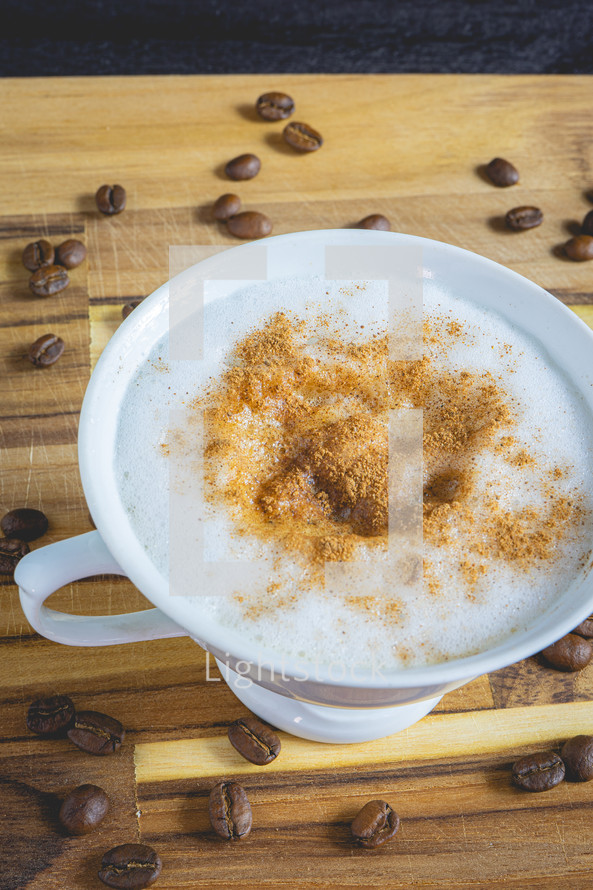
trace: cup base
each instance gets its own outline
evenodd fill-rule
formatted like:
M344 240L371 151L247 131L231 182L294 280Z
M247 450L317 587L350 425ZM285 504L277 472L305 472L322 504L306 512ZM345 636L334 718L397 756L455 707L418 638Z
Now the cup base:
M298 737L325 743L355 743L374 740L399 732L421 719L434 708L442 696L408 704L384 708L358 709L335 708L299 701L271 691L255 684L246 687L242 686L240 676L224 664L217 660L218 667L234 695L255 714L275 727Z

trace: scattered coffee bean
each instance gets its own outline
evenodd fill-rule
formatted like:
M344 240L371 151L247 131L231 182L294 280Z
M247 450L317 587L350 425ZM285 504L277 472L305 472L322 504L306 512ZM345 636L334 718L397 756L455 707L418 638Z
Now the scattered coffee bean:
M358 222L355 228L386 231L390 231L391 227L390 221L384 216L380 214L371 214Z
M65 695L55 695L34 701L28 709L26 724L29 730L39 735L50 736L64 731L72 724L75 713L75 708L71 699Z
M323 144L323 138L317 131L305 123L295 122L291 122L283 129L283 137L286 143L296 150L303 152L310 152L318 150Z
M31 277L29 283L29 287L35 296L43 297L47 297L59 292L66 288L69 284L69 277L67 271L62 266L56 265L50 265L39 268Z
M157 880L162 868L162 861L157 852L149 846L141 844L123 844L112 849L104 854L98 875L101 881L108 886L117 890L141 890L151 885Z
M289 117L293 114L295 106L293 99L285 93L272 91L261 95L257 100L256 105L256 109L259 115L264 119L268 121L276 121L285 119Z
M50 242L46 240L41 240L28 244L24 249L22 257L23 264L29 271L33 272L44 266L51 265L54 263L54 249Z
M69 834L76 835L83 835L88 833L99 825L109 810L109 797L103 789L93 784L83 784L69 793L63 801L58 816L60 822Z
M514 764L512 770L512 778L514 783L525 790L535 792L540 792L548 790L563 781L565 774L565 767L561 758L553 752L543 752L525 756Z
M243 239L251 239L260 238L269 235L272 230L272 224L268 217L262 213L255 211L244 211L229 218L227 225L227 229L233 236Z
M85 246L81 241L74 239L68 239L57 247L55 260L56 264L63 266L68 269L75 268L85 260L87 251Z
M108 755L119 749L125 736L125 731L121 723L108 715L93 711L81 711L76 714L73 725L67 733L70 740L82 750L88 753L96 755Z
M97 191L95 197L97 207L100 212L106 215L114 215L120 213L125 209L127 196L124 188L120 185L108 186L110 185L103 185Z
M245 790L238 784L234 782L221 782L212 789L209 798L209 815L212 828L221 838L234 840L245 837L250 833L252 825L252 811Z
M45 367L53 364L60 358L64 351L65 345L63 340L52 333L48 333L40 337L30 345L27 355L27 357L32 364L37 367Z
M577 626L576 628L571 632L578 635L589 639L593 637L593 615L591 615Z
M246 759L252 763L259 765L264 765L274 760L279 754L281 747L281 741L274 731L253 716L249 715L234 722L228 727L228 738L235 749Z
M240 211L241 201L237 195L230 193L219 196L213 206L213 217L217 220L226 220L235 215Z
M258 173L261 167L260 159L256 155L247 153L239 156L228 162L225 168L226 175L233 180L248 180L254 178Z
M541 654L551 666L558 670L569 672L575 672L584 669L590 662L593 657L593 644L587 639L575 634L571 633L544 649Z
M507 227L513 230L518 231L525 230L539 226L543 221L543 213L539 208L531 206L522 206L511 209L507 212L505 219Z
M567 741L562 748L561 755L565 765L567 778L576 781L585 782L593 779L593 736L589 735L579 735Z
M379 846L393 838L399 829L400 820L398 816L388 803L380 800L371 800L359 812L352 823L351 830L353 837L363 846L367 848L374 848Z
M564 246L565 252L570 259L577 261L593 260L593 235L581 234L569 239Z
M593 236L593 209L585 215L582 225L581 234Z
M5 574L12 575L20 559L29 552L29 548L27 544L21 540L9 538L0 539L0 574Z
M519 174L516 168L507 160L500 158L494 158L486 167L486 172L493 184L499 187L507 187L516 184L519 179Z
M0 527L2 531L7 538L16 538L22 541L30 542L42 536L46 533L49 524L47 518L43 512L39 510L31 508L17 508L6 513L0 522Z
M133 301L127 304L122 307L122 318L125 320L133 311L136 308L141 304L142 300L136 300L138 301Z

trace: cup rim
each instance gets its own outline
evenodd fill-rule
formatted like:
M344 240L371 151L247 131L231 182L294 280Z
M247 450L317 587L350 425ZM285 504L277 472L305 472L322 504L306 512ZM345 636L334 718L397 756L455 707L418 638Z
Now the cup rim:
M575 591L579 605L562 613L556 606L568 596L566 592L544 615L549 626L540 629L541 618L521 633L507 638L498 645L476 654L416 667L357 671L358 676L334 680L327 666L259 649L237 633L203 616L200 620L202 627L189 627L182 608L184 597L173 597L159 590L154 579L154 566L136 538L130 539L129 523L123 522L125 511L119 499L115 503L119 521L113 521L114 478L109 476L108 457L101 450L99 422L114 405L104 396L120 373L124 382L130 382L139 364L129 365L137 340L159 322L168 299L170 280L159 287L142 302L114 334L103 351L91 375L81 410L79 430L79 463L83 488L91 514L106 545L131 580L151 602L184 628L193 639L207 649L225 653L235 660L257 665L261 659L279 674L293 676L307 668L315 669L315 681L333 686L381 689L421 687L466 680L514 663L538 652L577 626L593 609L593 584L589 579L592 561L567 591ZM409 234L349 229L328 229L293 233L266 238L264 243L274 249L294 242L335 243L393 243L393 239L441 252L452 261L468 262L499 279L501 294L508 288L520 288L525 298L535 300L550 316L550 332L558 329L552 322L556 316L572 337L593 347L593 333L585 323L546 290L528 279L492 260L460 247ZM221 252L196 264L204 271L220 262ZM253 250L263 243L257 241L228 248L236 252ZM167 329L160 327L150 341L154 345ZM180 279L191 270L187 270L171 280ZM582 595L585 586L591 589L588 595ZM117 410L111 418L112 429Z

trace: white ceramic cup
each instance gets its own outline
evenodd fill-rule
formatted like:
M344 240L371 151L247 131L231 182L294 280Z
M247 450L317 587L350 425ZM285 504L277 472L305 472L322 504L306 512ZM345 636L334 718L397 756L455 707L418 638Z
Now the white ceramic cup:
M79 460L83 487L97 530L35 550L19 562L15 574L25 615L37 632L59 643L78 646L96 646L187 635L213 654L233 692L255 713L276 726L301 737L330 742L355 742L381 737L403 729L429 712L445 693L478 676L528 657L572 630L593 610L593 585L590 562L551 608L524 632L481 654L423 667L386 671L358 671L356 676L336 677L331 665L302 665L271 651L262 653L236 633L184 607L184 597L171 596L134 531L120 498L114 472L118 411L130 380L168 328L170 282L159 288L133 312L111 339L92 374L82 408L79 432ZM397 246L398 250L421 250L425 286L436 287L496 312L537 339L550 358L563 370L583 399L583 410L593 412L593 333L570 310L540 287L496 263L456 247L401 234L354 230L331 230L298 233L266 239L269 276L306 279L315 273L320 254L327 245ZM75 579L109 573L126 575L157 608L142 612L106 617L73 616L48 609L43 603L52 592ZM221 263L228 262L228 250L200 263L202 277L223 278ZM232 248L235 264L248 263L262 242ZM239 280L228 283L229 292L246 284Z

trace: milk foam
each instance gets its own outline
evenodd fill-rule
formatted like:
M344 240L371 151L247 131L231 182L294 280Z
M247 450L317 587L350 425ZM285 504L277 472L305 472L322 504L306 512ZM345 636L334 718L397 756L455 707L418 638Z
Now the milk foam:
M448 559L442 548L424 544L424 557L432 563L445 594L438 596L396 593L402 609L387 627L372 611L364 613L321 591L304 595L299 589L299 569L286 554L278 554L282 567L273 576L292 597L290 606L281 610L266 609L265 577L260 591L248 590L243 604L231 596L187 596L187 609L209 614L269 652L325 663L390 667L428 663L479 652L526 628L561 596L580 569L580 561L593 542L593 520L590 513L566 540L557 544L557 558L522 574L500 560L490 560L487 575L470 601L458 576L458 560ZM167 338L161 341L132 381L120 412L116 471L122 499L135 530L159 573L168 577L168 508L169 476L170 407L186 413L190 424L191 402L226 365L232 346L280 307L303 319L330 313L336 332L359 331L366 337L386 331L387 302L382 282L351 283L315 280L262 282L219 300L217 281L206 291L204 362L169 362ZM555 493L582 494L588 509L592 506L588 490L593 468L593 421L580 397L538 343L497 315L442 293L432 280L424 282L424 314L461 322L465 336L452 343L445 356L435 344L426 344L426 353L442 368L492 373L503 380L508 402L517 418L511 435L536 458L534 465L522 468L519 485L509 486L510 465L493 449L478 453L478 483L504 507L544 506L540 481L545 470L562 466L563 476L553 481ZM214 560L228 557L233 522L223 511L208 509L207 557ZM232 553L251 560L271 552L259 540L246 538L234 541ZM246 618L246 604L260 603L256 618Z

